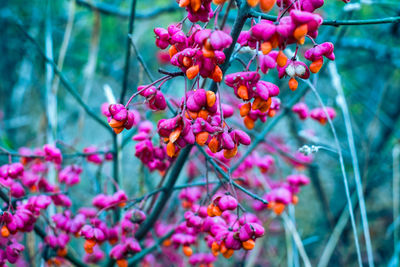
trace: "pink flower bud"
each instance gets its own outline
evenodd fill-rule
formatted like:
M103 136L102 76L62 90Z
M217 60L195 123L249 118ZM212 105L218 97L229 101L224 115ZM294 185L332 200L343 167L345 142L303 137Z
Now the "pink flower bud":
M214 50L221 50L225 48L229 47L232 42L232 37L228 34L223 31L219 30L216 30L212 32L210 36L210 43Z
M224 132L223 134L222 132L222 144L223 148L230 150L235 148L235 144L230 135L228 132Z
M218 202L218 207L222 210L220 211L230 210L234 210L237 208L238 204L237 200L233 197L229 195L225 195L221 197Z
M235 143L239 143L245 145L250 145L251 141L251 139L248 134L243 131L239 129L236 129L230 133L231 136Z
M127 116L127 111L124 105L122 104L111 104L109 107L109 111L111 115L114 119L118 121L122 121L126 120Z

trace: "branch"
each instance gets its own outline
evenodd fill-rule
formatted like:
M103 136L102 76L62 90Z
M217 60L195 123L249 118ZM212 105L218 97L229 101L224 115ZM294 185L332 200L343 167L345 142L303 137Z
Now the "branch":
M172 236L172 235L175 231L175 229L172 229L165 235L157 240L157 241L154 245L143 250L132 257L130 261L128 266L136 266L137 263L148 254L150 253L157 248L166 240Z
M355 26L360 25L382 24L395 23L400 23L400 16L395 16L397 17L390 17L378 19L356 20L324 20L322 24L322 25L333 26L337 27L340 26L347 25L351 25ZM248 15L251 17L257 18L261 17L263 19L274 21L276 21L278 17L251 10Z
M72 86L64 75L59 69L53 60L48 58L43 50L38 43L24 28L21 23L16 19L11 20L29 41L34 45L41 56L46 62L50 64L54 71L59 77L61 82L67 90L90 117L91 117L98 123L106 129L107 131L112 133L112 130L106 122L101 118L93 111L91 109L82 99L77 90Z
M258 200L265 204L269 204L267 203L269 202L259 196L249 191L232 180L230 176L216 163L210 155L208 155L204 148L198 145L197 146L201 153L205 156L206 160L210 162L211 164L215 169L218 172L222 175L225 180L232 183L232 185L238 189L256 200Z
M135 238L138 240L142 240L151 229L158 218L167 202L173 191L173 188L177 180L187 158L193 146L189 145L184 148L180 153L166 181L166 183L161 192L161 194L157 200L154 208L149 216L141 225L135 234Z
M95 3L91 1L81 0L76 0L77 4L83 7L89 8L94 11L98 11L104 15L108 15L117 17L123 19L127 19L131 16L129 12L120 10L119 8L113 5L101 2L97 2ZM151 11L144 13L140 13L135 16L138 19L150 19L162 14L167 13L172 13L183 9L176 5L172 5L164 7L151 9Z
M134 25L136 9L136 5L137 1L136 0L132 0L131 8L131 12L129 18L128 34L127 38L126 49L125 61L123 78L122 89L120 97L120 103L123 103L127 88L129 72L130 68L131 45L131 40L130 36L132 35L134 29Z

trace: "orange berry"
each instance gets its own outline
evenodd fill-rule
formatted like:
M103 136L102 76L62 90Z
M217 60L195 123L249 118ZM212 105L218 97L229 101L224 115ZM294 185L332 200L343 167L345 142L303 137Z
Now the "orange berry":
M182 203L181 202L183 208L188 209L192 207L192 203L186 200L183 200Z
M201 146L205 145L205 144L207 141L209 137L209 133L204 131L205 132L201 132L196 135L196 142Z
M178 54L178 51L174 45L172 45L169 49L169 55L171 59L177 52Z
M111 126L109 127L116 128L123 127L123 126L125 122L126 121L119 121L115 119L111 119L109 123L107 123Z
M256 97L253 102L252 105L252 110L258 110L261 104L261 101L263 101L260 97Z
M167 153L168 156L172 158L174 157L176 153L176 149L174 143L170 142L167 145L166 149Z
M298 196L294 195L292 197L292 202L295 206L297 204L299 200Z
M270 51L271 53L272 47L272 46L271 42L263 42L261 45L261 50L264 55L267 55Z
M213 50L213 47L212 46L209 38L208 38L204 40L203 43L203 47L204 47L208 50Z
M188 110L186 112L186 117L189 119L196 119L198 117L198 113L196 112L192 112Z
M269 97L267 101L266 102L265 100L261 102L263 103L261 103L259 108L260 112L264 113L267 112L271 105L272 101L271 97L270 99Z
M247 0L248 5L252 7L254 7L258 4L260 0Z
M269 12L274 6L276 2L276 0L260 0L260 7L263 12Z
M224 254L223 252L223 256L228 259L234 254L234 250L232 249L228 249Z
M226 0L213 0L213 2L215 5L219 5L225 3Z
M218 253L220 249L220 247L216 241L215 241L212 243L211 250L213 254L215 253L219 254Z
M118 267L128 267L128 261L125 259L120 259L116 261Z
M218 206L214 205L213 210L213 214L216 216L221 216L222 212Z
M282 214L282 213L285 209L285 204L281 203L275 203L274 207L273 205L273 209L275 213L275 214L279 215Z
M298 87L298 83L296 79L295 78L291 78L288 83L290 90L295 91Z
M189 0L180 0L179 3L180 8L181 7L185 7L189 5L191 1Z
M62 263L60 259L58 258L53 258L53 264L57 266L61 266Z
M246 116L245 118L244 116L244 123L247 129L248 128L249 130L253 129L255 125L255 121L250 118L251 117Z
M168 247L172 245L172 241L169 239L167 239L163 241L162 244L163 246Z
M213 72L212 71L212 76L210 77L214 80L213 81L217 82L221 82L222 80L223 75L222 71L218 65L216 65Z
M213 214L214 204L210 203L212 204L209 204L207 208L207 212L208 216L212 217L216 217L215 216L214 212Z
M222 253L226 253L228 250L225 245L225 244L224 240L223 243L222 241L219 247L220 249L221 254Z
M268 116L270 117L274 117L276 114L276 110L274 110L270 109L269 111L268 109Z
M184 56L182 60L183 65L184 67L189 68L191 65L192 67L192 59L186 56Z
M212 91L208 91L206 92L207 106L210 107L214 106L214 105L216 101L216 96L214 92Z
M59 248L57 251L57 256L62 257L66 256L68 251L67 247L61 248L63 249Z
M294 30L293 35L297 40L299 44L303 45L305 41L305 36L306 36L308 31L308 27L307 24L304 24L299 26Z
M93 253L93 248L96 244L96 241L92 239L87 239L84 244L84 248L87 253L89 254Z
M279 35L280 34L276 33L270 38L270 40L272 47L273 48L277 48L279 44Z
M230 150L225 149L224 152L224 157L228 159L233 158L235 155L236 157L237 151L237 146L234 146L236 147Z
M202 53L204 57L209 58L213 58L215 55L213 50L206 49L204 46L202 49Z
M219 144L219 142L218 142L217 138L213 137L210 141L208 145L208 146L212 153L214 153L218 152Z
M267 209L273 209L275 205L275 202L272 201L267 204Z
M251 250L253 249L255 245L255 241L251 239L248 240L243 242L242 241L242 245L245 250Z
M242 117L247 116L250 111L251 105L251 103L250 102L243 104L240 108L240 114Z
M189 80L192 80L193 79L198 75L199 71L199 66L197 65L193 65L195 66L192 66L186 70L186 75Z
M121 208L125 206L126 206L126 202L122 202L118 204L118 207L122 207Z
M184 255L187 255L185 256L190 257L193 253L193 251L191 247L186 245L182 247L182 248Z
M117 128L113 128L113 131L117 134L121 133L124 129L124 127L119 127Z
M248 100L249 98L248 94L248 90L246 86L244 85L240 85L238 89L237 90L237 94L240 98L244 100Z
M323 60L322 58L320 59L315 61L310 64L310 68L309 68L312 73L318 73L322 67L323 65Z
M200 9L201 5L201 0L190 0L191 8L192 8L194 12L196 12Z
M1 236L7 238L10 234L10 232L6 225L3 225L1 229Z
M209 114L210 113L206 110L203 109L198 112L198 117L203 118L205 120L207 120Z
M113 245L117 243L118 242L118 238L112 238L108 240L109 244Z
M180 128L176 128L174 131L173 130L169 136L169 141L173 143L179 138L181 133L181 129Z
M279 67L283 67L287 64L287 60L288 60L286 56L283 52L283 51L280 50L278 53L276 61Z

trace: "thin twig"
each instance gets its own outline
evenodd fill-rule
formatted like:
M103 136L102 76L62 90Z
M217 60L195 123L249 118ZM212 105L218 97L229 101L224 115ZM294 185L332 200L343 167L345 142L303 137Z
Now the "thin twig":
M358 159L352 128L350 116L348 108L341 83L340 77L337 71L336 65L334 62L330 62L328 65L330 75L331 75L333 86L336 90L338 95L337 102L342 111L344 119L347 136L348 141L351 155L356 185L356 188L359 199L359 203L364 236L366 245L369 266L372 267L374 266L374 261L373 252L370 235L367 215L362 183L361 178Z
M131 7L130 15L129 19L128 32L126 47L125 61L123 79L121 92L120 99L120 103L124 103L124 98L127 90L128 84L128 79L130 67L131 46L131 36L133 32L134 28L135 15L136 9L136 0L132 0Z
M322 24L322 25L333 26L338 27L336 26L347 25L357 26L364 25L378 24L399 23L400 21L400 16L395 16L397 17L389 17L377 19L357 20L324 20ZM257 18L262 17L260 18L268 20L272 21L276 21L278 17L251 10L248 15L251 17Z
M356 224L355 221L353 209L351 203L350 190L349 192L348 180L345 168L344 161L340 144L335 128L331 119L321 98L316 89L313 85L309 80L303 80L311 89L316 97L322 108L327 118L330 127L333 134L338 153L340 166L341 170L345 189L346 197L348 204L348 208L353 231L355 244L356 248L358 262L359 266L362 266L362 262L360 249Z

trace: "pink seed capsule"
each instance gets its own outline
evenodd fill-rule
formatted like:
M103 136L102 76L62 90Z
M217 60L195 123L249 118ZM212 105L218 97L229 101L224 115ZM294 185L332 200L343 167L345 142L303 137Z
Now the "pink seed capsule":
M222 211L229 210L234 210L237 208L238 204L237 200L233 197L228 195L225 195L220 198L218 202L218 206Z

